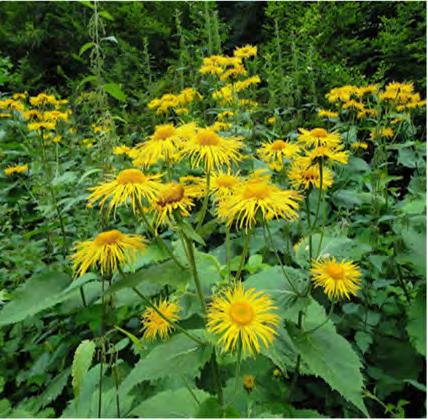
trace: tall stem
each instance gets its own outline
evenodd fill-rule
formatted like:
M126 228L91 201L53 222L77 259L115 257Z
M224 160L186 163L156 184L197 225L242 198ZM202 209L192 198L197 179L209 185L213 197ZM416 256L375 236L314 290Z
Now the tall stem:
M230 231L230 227L228 226L226 226L226 259L227 273L228 281L230 284L231 276L231 256Z
M305 198L305 204L307 219L308 228L309 232L309 259L311 262L312 258L312 230L310 214L309 197L309 192L308 194Z
M247 233L243 233L244 237L244 244L238 269L234 279L235 284L238 281L244 266L245 260L249 250L249 246L252 233L253 229L251 227L250 229Z
M196 230L199 231L204 221L207 211L209 202L210 188L210 172L208 169L206 176L206 190L203 205L200 213L200 217Z

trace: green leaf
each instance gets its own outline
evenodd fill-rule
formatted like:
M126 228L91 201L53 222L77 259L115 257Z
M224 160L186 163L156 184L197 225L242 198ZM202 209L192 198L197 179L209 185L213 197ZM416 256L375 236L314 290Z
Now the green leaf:
M42 408L46 406L56 399L62 392L67 383L70 373L70 368L63 371L53 379L39 398L40 402L40 407Z
M331 388L337 391L348 401L352 403L358 408L368 417L368 414L362 398L363 382L363 377L360 371L362 367L360 360L349 342L336 332L334 325L331 320L321 327L311 333L306 333L293 325L289 325L290 335L292 340L303 360L308 366L314 375L321 377L329 384ZM326 317L323 307L313 300L307 310L304 326L307 331L318 326Z
M86 51L90 49L95 46L95 43L93 42L87 42L80 48L79 52L79 56L80 56Z
M158 394L144 401L130 412L131 416L157 418L190 418L195 417L200 403L210 397L208 393L199 389L194 388L190 390L184 387L174 390L170 390L158 393Z
M412 303L409 307L407 316L408 314L407 331L411 342L413 346L421 355L426 356L426 297L424 292L425 291L421 289Z
M103 87L105 91L106 92L114 98L120 101L126 101L127 97L128 96L124 93L119 85L115 83L108 83L103 86Z
M112 15L108 12L105 10L104 10L99 13L99 14L102 18L103 17L108 20L113 21L114 19Z
M95 350L95 343L90 340L85 340L80 343L75 352L71 368L73 391L76 398L79 394L81 385L90 367Z
M128 331L117 326L114 327L114 328L126 335L135 345L139 350L143 351L144 349L144 347L140 340L134 335Z
M68 296L60 293L70 284L71 279L67 274L59 272L44 272L35 275L24 284L17 289L10 302L6 304L0 312L0 326L16 323L36 314L41 311L51 307L66 299Z
M211 346L201 346L183 334L179 334L174 336L166 342L155 347L143 358L139 361L122 383L119 391L123 394L128 393L134 386L146 380L153 380L167 377L173 373L175 375L185 375L192 378L198 376L200 370L209 359L212 351ZM203 338L203 332L197 330L190 332L200 338Z

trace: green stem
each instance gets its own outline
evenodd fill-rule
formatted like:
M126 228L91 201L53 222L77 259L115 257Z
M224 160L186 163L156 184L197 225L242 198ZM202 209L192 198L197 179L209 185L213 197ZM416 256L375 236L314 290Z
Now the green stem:
M308 194L305 198L305 205L307 217L307 221L309 233L308 239L309 237L309 257L310 263L312 260L312 231L310 214L309 197L309 192Z
M208 169L206 176L206 191L202 208L199 217L199 221L196 228L196 231L199 231L202 226L203 223L206 215L209 203L210 187L210 172Z
M223 407L224 405L224 398L220 375L219 368L216 357L216 351L214 347L212 355L212 367L213 377L214 377L217 389L217 394L220 406Z
M319 168L320 182L318 200L316 210L315 217L312 224L312 230L313 230L317 223L319 215L321 201L322 201L323 178L323 162L321 159L319 162Z
M101 279L101 287L102 291L101 298L101 303L102 307L100 329L101 351L100 370L99 381L98 404L98 418L101 418L102 410L102 399L103 377L103 367L105 355L104 343L105 337L105 281L104 276Z
M83 287L84 286L80 286L79 288L80 294L82 301L84 307L87 307L87 304L85 295Z
M231 256L230 231L230 227L228 226L226 226L226 256L227 274L229 284L231 280Z
M234 279L235 284L238 281L244 266L245 260L249 250L249 246L252 233L253 229L251 227L247 234L243 233L244 237L244 244L238 269Z
M288 400L290 400L290 398L293 393L297 383L298 376L299 376L301 360L301 356L299 353L297 356L296 363L293 376L290 387L288 395ZM298 316L298 320L297 327L302 330L303 318L303 311L299 311Z
M191 334L175 322L171 320L158 310L159 309L135 287L132 287L132 290L141 298L144 303L155 311L159 316L170 324L176 329L186 335L186 336L200 345L204 346L207 343L205 343L196 337Z

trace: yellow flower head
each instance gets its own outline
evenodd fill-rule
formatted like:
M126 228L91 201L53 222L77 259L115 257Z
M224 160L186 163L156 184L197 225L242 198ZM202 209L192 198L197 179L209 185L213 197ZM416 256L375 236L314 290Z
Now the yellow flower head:
M247 392L251 392L254 389L255 385L255 377L252 375L244 375L243 380L243 385L244 387Z
M191 137L188 141L182 143L182 149L179 156L189 157L192 166L195 167L202 165L208 173L214 170L221 170L223 166L230 168L232 162L236 163L243 158L239 150L244 146L241 138L235 137L225 138L219 135L214 131L208 128L200 129L196 131L195 135Z
M30 100L30 104L36 107L42 107L48 105L58 106L60 104L59 103L53 95L49 95L44 93L41 93L34 97L30 97L29 102Z
M123 145L118 146L114 147L113 152L113 154L118 155L128 154L131 150L131 148L127 146Z
M288 220L294 220L298 218L297 211L299 207L298 201L302 199L301 195L295 191L287 190L283 190L269 182L269 177L261 175L260 173L256 173L246 181L241 183L234 189L232 194L223 197L218 204L218 216L230 226L235 222L239 229L245 228L246 230L255 225L259 214L266 221L276 218L282 218Z
M89 240L77 243L74 248L75 252L71 257L73 264L73 270L76 277L81 276L91 268L99 267L101 274L111 274L117 270L118 266L132 262L135 259L137 251L144 251L146 247L144 238L139 235L131 235L125 234L117 230L112 230L100 233L93 240Z
M316 128L311 130L299 129L298 142L303 144L306 147L315 146L335 146L340 144L341 140L340 136L337 132L330 133L322 128Z
M232 194L233 190L240 182L239 176L232 174L229 169L227 172L214 172L211 178L211 190L217 200L229 195Z
M23 164L25 165L19 165L11 166L7 167L4 171L5 175L10 176L16 173L23 173L28 171L28 164Z
M370 140L374 141L382 137L387 138L392 138L394 135L394 131L392 130L393 129L388 127L386 128L381 128L377 129L375 128L370 131Z
M239 283L232 288L228 289L219 295L215 296L209 307L208 312L207 330L219 336L218 341L225 351L232 351L236 349L238 345L241 346L244 354L253 355L261 351L261 343L267 348L272 343L275 335L277 334L275 330L278 326L280 321L279 316L273 312L277 309L274 305L269 295L254 289L245 290L242 284Z
M331 111L328 110L320 109L318 112L318 116L323 117L325 117L331 119L338 118L340 113Z
M28 92L25 92L21 93L16 93L12 95L12 98L15 100L25 100L28 95Z
M259 84L261 81L260 77L257 75L251 77L241 81L237 81L234 85L234 88L236 92L239 92L246 89L251 86L255 84Z
M144 331L143 337L150 341L154 340L158 336L162 339L166 339L174 328L172 324L163 318L157 311L158 311L166 318L173 322L176 322L180 319L179 314L181 310L180 306L173 302L166 300L162 300L155 306L157 310L149 307L145 310L142 316L142 320Z
M306 156L311 159L312 163L317 163L321 159L326 163L336 163L347 164L349 157L349 151L343 151L344 145L339 145L337 146L318 146L311 150L307 151Z
M265 144L259 148L257 152L261 159L268 164L271 169L277 171L281 171L284 165L284 158L289 160L295 157L300 151L300 146L283 140L278 139L273 142Z
M317 165L312 165L311 160L305 157L301 157L292 162L288 175L291 184L294 188L306 190L310 188L320 188L321 180L319 166ZM323 169L323 176L322 189L324 190L332 186L333 182L333 173L329 168L325 167Z
M128 199L135 214L138 206L142 205L142 201L154 199L156 195L159 191L162 185L159 181L162 176L161 174L153 175L147 175L138 169L124 169L116 177L95 187L90 188L91 193L88 200L91 205L100 200L99 204L102 209L107 200L110 200L109 205L109 211L114 210L121 204L127 205Z
M360 286L360 280L361 274L357 265L350 261L343 260L339 262L333 257L319 261L313 261L311 270L312 278L316 287L322 287L329 298L335 300L345 297L350 300L350 295L356 296Z
M223 121L234 117L235 113L232 111L225 111L218 114L216 119L219 121Z
M195 205L193 201L201 196L201 187L198 185L188 185L181 183L173 183L164 184L158 194L152 201L152 206L156 213L156 222L157 226L164 223L171 222L173 219L174 212L178 211L181 216L189 217L191 208Z
M350 100L352 95L356 95L357 97L358 88L355 86L349 85L331 89L329 93L326 94L326 97L329 102L333 103L338 102L340 101L345 102Z
M276 121L276 117L275 116L271 116L273 117L269 117L267 120L267 123L270 125L275 125Z
M0 109L8 110L13 111L24 111L24 105L20 102L16 100L12 99L3 99L5 100L0 100Z
M237 48L234 50L234 56L237 57L242 58L246 58L253 57L257 55L257 48L256 46L252 46L247 44L243 47Z
M360 149L365 150L368 148L368 144L365 142L357 141L353 143L352 143L351 147L356 150Z

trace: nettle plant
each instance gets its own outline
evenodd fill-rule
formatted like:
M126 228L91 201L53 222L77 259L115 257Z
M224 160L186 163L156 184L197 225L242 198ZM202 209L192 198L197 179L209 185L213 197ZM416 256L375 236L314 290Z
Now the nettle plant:
M157 120L153 132L137 145L118 144L112 151L116 158L114 170L89 188L86 211L98 215L100 229L92 238L75 243L70 257L74 277L71 290L79 290L83 311L92 305L99 307L96 337L89 337L87 331L75 351L71 368L74 397L64 412L66 416L226 417L318 416L318 404L306 403L297 410L308 388L306 376L321 377L330 387L329 408L338 415L369 416L363 397L376 398L365 386L362 361L350 341L336 331L335 320L343 302L364 300L371 278L359 263L371 248L346 238L335 239L336 219L329 212L332 190L347 168L361 161L354 156L372 146L374 164L370 173L373 217L379 218L389 194L381 185L388 172L388 147L396 141L403 125L412 125L412 110L425 105L409 84L389 83L384 90L377 86L347 86L334 89L326 96L336 110L319 110L319 116L327 119L323 127L302 128L284 137L276 134L277 117L269 117L269 127L261 131L254 122L262 105L256 102L258 84L262 83L251 62L258 48L247 46L235 50L232 56L213 55L204 59L200 68L201 88L191 87L153 99L147 106ZM48 140L45 131L55 129L38 120L27 125L28 131L36 130L42 141ZM8 177L29 170L26 162L6 169ZM131 343L134 355L125 349Z

